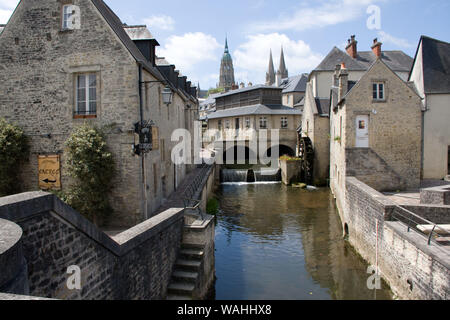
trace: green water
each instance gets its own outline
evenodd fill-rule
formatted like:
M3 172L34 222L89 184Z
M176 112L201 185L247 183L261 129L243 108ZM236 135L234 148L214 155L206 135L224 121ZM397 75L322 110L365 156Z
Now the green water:
M374 291L367 288L367 265L343 238L341 224L331 193L328 189L309 191L292 188L279 184L230 184L220 186L216 193L220 203L221 212L217 215L216 238L216 271L215 298L219 300L228 299L247 300L258 299L293 299L297 300L312 299L391 299L391 292L384 282L381 290Z

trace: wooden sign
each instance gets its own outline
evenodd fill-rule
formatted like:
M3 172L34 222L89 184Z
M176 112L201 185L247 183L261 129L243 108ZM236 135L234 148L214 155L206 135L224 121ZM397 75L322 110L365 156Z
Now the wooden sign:
M155 126L153 126L152 129L152 149L154 150L158 150L159 148L159 128Z
M43 190L61 190L60 157L59 155L49 155L47 156L38 156L39 184L39 188Z

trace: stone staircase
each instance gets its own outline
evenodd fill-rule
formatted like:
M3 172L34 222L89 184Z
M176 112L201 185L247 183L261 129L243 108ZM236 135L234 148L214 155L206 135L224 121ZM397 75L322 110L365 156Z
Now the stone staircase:
M204 248L202 245L194 244L182 243L178 258L175 264L170 283L168 287L168 291L167 300L190 300L195 299L195 290L199 280L199 276L202 265L204 253Z

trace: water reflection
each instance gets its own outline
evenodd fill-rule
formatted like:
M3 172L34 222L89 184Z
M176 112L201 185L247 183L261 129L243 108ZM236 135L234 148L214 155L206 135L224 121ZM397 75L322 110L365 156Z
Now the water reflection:
M323 189L313 192L287 187L280 184L258 185L222 185L217 192L222 212L218 217L216 235L216 299L390 299L391 293L383 283L383 289L376 292L368 290L366 284L369 275L366 274L367 266L356 253L342 238L341 225L329 190Z

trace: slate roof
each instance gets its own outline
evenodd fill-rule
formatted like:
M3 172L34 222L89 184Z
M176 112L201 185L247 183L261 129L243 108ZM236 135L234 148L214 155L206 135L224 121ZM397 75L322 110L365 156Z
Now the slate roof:
M250 91L260 89L277 89L281 90L281 88L274 86L269 86L260 84L260 85L247 86L247 87L229 91L221 94L217 97L215 98L218 98L235 94Z
M142 25L132 26L124 25L123 27L126 32L131 39L132 40L148 40L155 39L151 33L148 29L146 25Z
M319 116L320 115L329 115L330 105L330 99L323 99L315 98L315 100Z
M280 87L284 88L283 89L282 93L303 92L306 92L306 85L308 81L308 74L303 74L301 75L295 76L284 79L280 86Z
M241 107L234 108L222 110L217 111L208 115L208 119L212 119L232 117L248 115L300 115L302 114L301 110L281 105L265 105L257 104L257 105Z
M150 72L152 75L161 80L164 78L158 70L146 59L138 48L134 43L125 30L123 24L120 19L109 7L104 1L100 0L92 0L93 3L110 26L137 62L142 64L146 70Z
M422 46L423 68L424 87L425 93L450 93L450 43L434 39L422 35L421 40ZM420 42L419 47L420 49Z
M358 51L356 59L354 59L345 52L336 47L335 46L314 71L334 71L337 65L343 62L345 63L346 67L349 71L364 71L368 70L378 57L371 51ZM398 72L410 72L413 64L413 59L402 51L382 51L382 59L391 70Z

